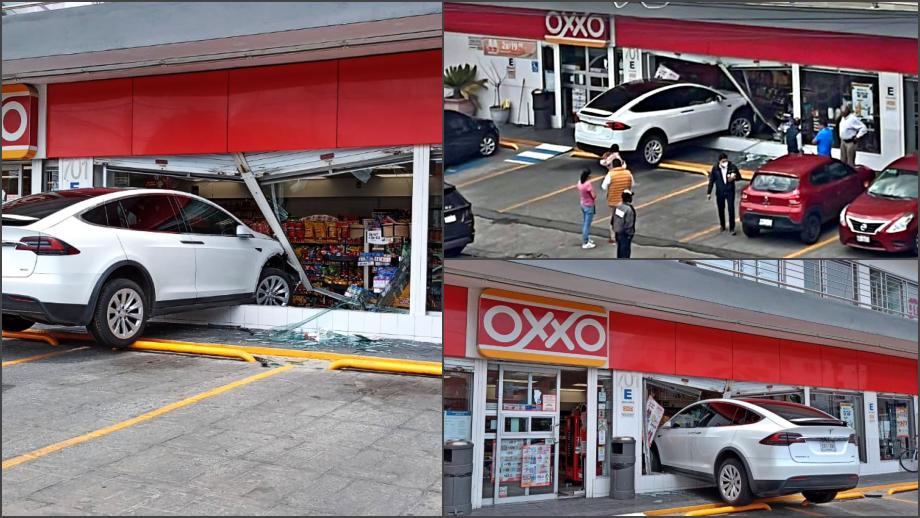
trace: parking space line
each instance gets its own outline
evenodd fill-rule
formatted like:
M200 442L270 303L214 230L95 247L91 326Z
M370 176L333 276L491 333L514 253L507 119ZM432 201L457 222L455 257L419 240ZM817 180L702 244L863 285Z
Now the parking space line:
M567 191L577 189L577 185L571 185L571 186L559 189L546 194L529 199L499 210L498 212L502 213L507 212L526 205L549 198ZM592 183L603 180L604 176L599 176L588 181Z
M888 501L886 500L891 500L903 503L909 504L916 507L919 503L917 501L913 501L902 499L895 497L887 496L889 497L883 497L882 499Z
M501 170L470 180L470 181L454 184L456 188L463 188L473 184L499 176L507 173L527 167L532 164L520 164Z
M663 195L648 202L633 207L637 210L648 207L649 206L675 197L708 185L708 180L707 180L673 192ZM595 220L594 226L601 222L608 221L611 219L611 215Z
M823 247L834 242L839 240L839 236L834 236L825 240L814 244L797 251L784 257L786 259L790 259L799 257L805 254Z
M295 365L289 364L230 383L198 394L115 424L14 457L1 462L3 471L61 450L93 440L144 422L160 416L172 411L183 408L226 392L278 374L293 369Z
M679 240L680 243L685 243L717 231L721 228L718 224L708 228L684 237ZM736 226L740 224L740 220L736 218Z
M89 349L89 346L84 346L80 347L69 349L36 355L18 359L16 360L5 361L0 364L0 367L6 367L40 360L82 350Z

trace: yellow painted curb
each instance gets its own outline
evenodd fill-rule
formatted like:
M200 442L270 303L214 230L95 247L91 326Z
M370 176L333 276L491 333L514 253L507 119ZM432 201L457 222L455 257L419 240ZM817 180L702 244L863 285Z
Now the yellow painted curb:
M918 483L912 483L914 484L909 484L888 489L887 494L892 495L901 492L914 491L918 490Z
M865 493L858 491L848 491L846 492L838 493L835 498L835 500L845 500L865 498Z
M569 154L573 158L598 159L602 158L600 156L589 152L576 149Z
M44 333L28 332L24 332L2 331L2 338L8 338L35 341L42 341L54 346L58 346L59 342L55 337Z
M748 505L736 507L732 506L717 507L709 509L703 509L692 511L685 513L685 516L709 516L714 515L749 511L754 510L763 510L772 511L772 509L767 503L753 503Z
M526 139L510 138L504 138L499 140L501 141L512 144L521 145L535 147L543 144L543 142Z
M677 515L687 512L699 510L710 509L721 507L723 504L715 504L712 503L708 504L701 504L690 506L672 508L658 509L644 512L643 514L647 516L654 516Z
M225 347L195 344L188 344L176 342L156 342L145 340L139 340L130 346L130 349L135 350L162 352L171 352L233 358L237 358L245 362L256 363L255 358L248 352Z
M700 163L674 160L670 160L659 163L658 167L661 168L675 170L708 176L712 166ZM755 171L746 169L739 169L743 180L750 181Z
M328 370L339 370L347 368L354 369L371 371L392 372L408 374L415 374L441 377L443 371L441 365L434 362L430 365L421 365L404 362L399 360L379 359L372 360L356 359L341 359L330 363Z
M519 149L519 145L517 143L505 140L500 140L498 144L502 147L508 148L516 151Z

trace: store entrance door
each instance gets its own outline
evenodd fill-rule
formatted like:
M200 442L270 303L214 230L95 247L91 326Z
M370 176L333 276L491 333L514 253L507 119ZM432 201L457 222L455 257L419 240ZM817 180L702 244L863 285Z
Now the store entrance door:
M558 491L560 370L500 365L496 440L493 467L494 503L528 501L555 498Z
M31 163L27 163L7 162L2 165L2 189L4 194L3 201L9 201L31 193Z
M565 125L575 124L574 114L588 103L592 99L607 90L609 86L608 69L613 64L608 62L607 48L586 47L567 45L560 45L560 62L559 71L562 79L557 83L562 85L563 113L565 117Z

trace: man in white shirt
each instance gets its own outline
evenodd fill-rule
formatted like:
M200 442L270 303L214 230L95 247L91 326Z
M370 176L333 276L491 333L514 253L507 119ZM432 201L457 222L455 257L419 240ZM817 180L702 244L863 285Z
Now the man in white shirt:
M856 147L859 139L867 134L868 129L865 125L852 111L851 107L847 103L842 110L842 117L839 126L839 132L841 141L840 154L841 161L855 168Z

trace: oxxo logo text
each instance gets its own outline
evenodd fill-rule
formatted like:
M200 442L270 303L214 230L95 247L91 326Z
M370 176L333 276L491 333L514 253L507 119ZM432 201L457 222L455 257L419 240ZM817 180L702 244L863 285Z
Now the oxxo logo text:
M605 366L608 359L607 326L607 313L603 308L561 300L496 290L486 290L480 298L478 341L480 354L487 357L564 364Z
M575 38L601 40L607 40L607 20L603 16L595 14L551 11L545 15L545 27L549 36L561 38Z
M14 160L31 158L35 156L37 149L38 102L37 93L33 87L22 84L2 85L2 158L8 160Z

